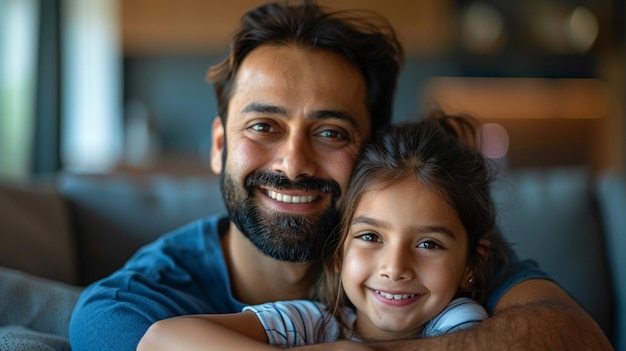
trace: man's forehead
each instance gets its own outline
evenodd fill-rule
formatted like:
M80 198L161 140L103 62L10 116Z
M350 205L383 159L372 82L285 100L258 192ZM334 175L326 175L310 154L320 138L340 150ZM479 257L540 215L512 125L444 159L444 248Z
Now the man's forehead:
M256 112L263 111L286 116L294 112L302 113L311 118L332 118L347 119L355 125L370 125L370 115L367 103L367 87L364 77L357 68L337 54L323 50L311 50L289 45L264 45L255 49L244 59L235 78L229 104L237 110L228 109L234 113ZM237 100L236 106L232 106L233 100ZM292 109L303 109L296 112Z
M362 84L365 90L367 86L366 81L358 66L354 64L341 55L332 51L324 49L314 49L306 48L293 44L264 44L252 50L242 61L236 72L235 81L245 81L252 76L258 76L268 80L274 79L278 77L291 78L289 74L297 74L303 71L302 67L311 67L316 69L319 76L324 77L324 73L335 75L350 76L354 84L357 81Z

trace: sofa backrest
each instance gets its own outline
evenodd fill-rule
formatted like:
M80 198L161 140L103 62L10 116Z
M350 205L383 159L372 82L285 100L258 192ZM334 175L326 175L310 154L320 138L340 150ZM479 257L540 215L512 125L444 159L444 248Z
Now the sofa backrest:
M593 177L585 169L573 168L560 168L556 169L528 169L521 171L503 173L493 189L493 196L499 211L498 222L504 235L512 244L519 257L533 259L585 308L611 339L614 335L614 297L602 221L597 204L597 199Z
M107 175L63 174L59 180L59 190L70 206L79 256L80 282L85 285L103 277L118 269L143 245L170 231L191 221L211 214L225 211L219 187L219 178L207 172L207 176L174 176L117 174Z
M52 187L0 183L0 265L59 281L85 285L109 274L122 266L139 247L176 228L201 217L224 211L218 177L208 174L190 176L117 174L109 175L61 174L56 181L57 193ZM596 178L583 169L540 169L503 173L493 187L493 194L498 210L498 223L520 257L534 259L590 313L620 350L626 350L626 291L626 256L623 251L626 246L626 202L625 177L621 175L606 175Z
M613 172L605 172L598 177L597 187L600 213L602 217L608 257L611 269L613 288L615 295L615 324L616 326L614 334L616 350L626 351L626 174L615 171Z
M63 199L57 193L53 184L25 183L3 180L0 184L0 266L11 268L42 277L67 283L74 284L78 282L78 276L71 223L67 209Z

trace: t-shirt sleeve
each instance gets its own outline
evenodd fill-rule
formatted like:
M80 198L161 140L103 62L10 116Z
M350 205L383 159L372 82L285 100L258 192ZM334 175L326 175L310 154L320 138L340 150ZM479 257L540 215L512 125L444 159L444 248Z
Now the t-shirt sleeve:
M488 318L487 313L483 307L475 301L469 298L462 297L455 299L439 314L426 324L422 333L421 337L432 337L464 329L476 324Z
M329 313L326 307L321 303L304 300L296 300L292 301L283 301L245 307L242 311L251 311L256 314L264 328L268 338L269 344L274 346L291 347L328 342L338 340L340 335L340 328L338 323Z
M504 271L500 274L505 274L503 280L496 286L495 286L487 300L485 306L489 314L492 314L498 302L506 292L514 286L526 280L535 279L545 279L554 281L552 277L541 269L540 268L536 261L528 259L520 260L513 250L510 250L508 254L508 263L506 275Z
M232 298L228 289L226 267L221 254L217 229L217 217L199 220L177 230L144 247L131 258L122 269L92 284L84 290L76 304L71 318L69 332L72 351L84 351L134 350L137 344L150 325L158 320L181 315L203 313L226 313L240 311L243 305Z

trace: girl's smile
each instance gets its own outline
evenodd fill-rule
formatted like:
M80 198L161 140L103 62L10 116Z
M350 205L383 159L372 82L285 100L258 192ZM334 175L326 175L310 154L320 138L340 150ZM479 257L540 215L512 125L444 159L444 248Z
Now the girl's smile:
M391 293L380 290L376 290L370 288L370 290L376 299L382 303L391 306L403 307L404 306L410 305L418 301L424 294L406 293Z

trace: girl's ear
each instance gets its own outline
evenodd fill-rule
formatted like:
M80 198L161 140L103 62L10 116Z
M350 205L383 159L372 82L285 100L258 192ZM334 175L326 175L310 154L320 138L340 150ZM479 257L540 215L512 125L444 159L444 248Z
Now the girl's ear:
M462 279L460 284L460 288L462 289L466 289L470 287L474 281L474 273L472 269L468 266L467 265Z
M478 255L478 259L473 262L476 262L474 268L467 264L460 286L462 289L466 289L472 286L472 285L476 279L476 272L481 270L488 258L488 249L490 246L490 242L487 238L482 238L476 246L476 251Z
M214 173L219 175L222 171L223 165L223 155L225 127L222 122L222 120L219 116L214 119L212 127L212 136L211 159L211 168Z

